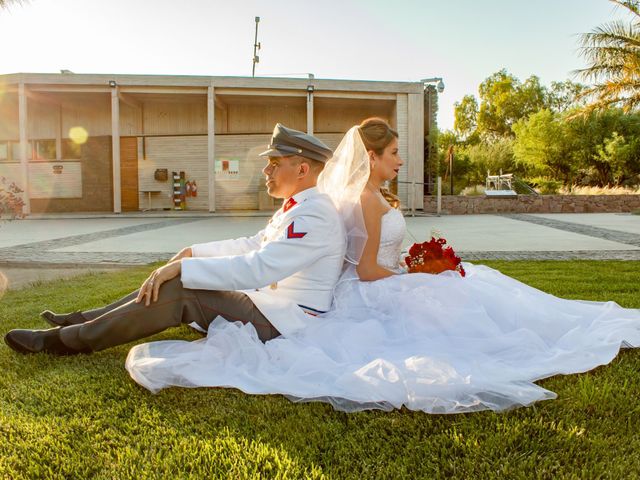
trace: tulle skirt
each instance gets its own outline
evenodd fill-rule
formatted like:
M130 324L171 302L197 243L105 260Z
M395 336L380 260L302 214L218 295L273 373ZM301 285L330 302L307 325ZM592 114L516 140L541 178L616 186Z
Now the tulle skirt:
M336 288L334 305L331 311L316 318L309 327L287 338L279 337L264 344L259 341L253 326L217 318L210 326L207 337L194 342L178 341L151 342L133 347L125 365L134 380L154 393L171 386L192 387L233 387L250 394L282 394L294 401L325 401L342 411L406 408L432 413L458 413L490 409L500 411L554 398L556 394L535 384L536 380L555 375L583 372L610 362L622 347L640 347L640 310L622 308L613 302L607 303L564 300L537 290L487 267L464 263L466 278L452 271L439 274L404 274L373 282L359 282L349 270Z

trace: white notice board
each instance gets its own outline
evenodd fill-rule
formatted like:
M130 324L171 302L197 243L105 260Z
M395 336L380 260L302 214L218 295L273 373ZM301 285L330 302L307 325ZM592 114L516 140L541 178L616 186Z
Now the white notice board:
M235 158L224 158L222 157L215 160L215 174L216 180L235 180L239 179L240 175L240 163L239 159Z

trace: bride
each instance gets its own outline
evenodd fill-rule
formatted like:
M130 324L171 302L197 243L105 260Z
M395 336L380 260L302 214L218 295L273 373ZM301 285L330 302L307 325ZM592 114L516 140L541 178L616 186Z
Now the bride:
M464 263L466 278L451 270L440 274L405 273L399 253L407 229L396 198L381 186L396 177L403 162L398 154L398 134L383 120L372 118L349 130L323 173L318 187L330 195L341 211L349 234L349 247L344 272L335 290L332 310L316 318L308 328L288 337L279 337L263 344L251 324L231 323L217 318L205 338L195 342L165 341L137 345L130 352L125 365L133 379L153 392L171 386L193 387L206 386L233 387L252 394L283 394L295 401L325 401L342 411L406 408L432 413L457 413L490 409L498 411L532 404L537 401L555 398L556 394L533 383L537 380L555 375L583 372L610 362L622 347L640 347L640 310L625 309L612 302L602 303L564 300L535 289L487 267Z

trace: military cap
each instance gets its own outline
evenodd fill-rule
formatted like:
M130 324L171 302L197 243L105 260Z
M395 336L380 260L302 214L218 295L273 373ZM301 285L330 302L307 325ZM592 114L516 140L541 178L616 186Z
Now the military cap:
M303 132L288 128L279 123L274 128L270 144L267 150L259 154L259 156L282 157L295 155L300 156L325 163L328 160L332 157L333 153L325 144L312 135Z

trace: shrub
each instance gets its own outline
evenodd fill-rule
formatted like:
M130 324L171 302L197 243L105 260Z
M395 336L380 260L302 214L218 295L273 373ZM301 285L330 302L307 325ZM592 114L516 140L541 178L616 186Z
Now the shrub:
M530 183L534 186L535 190L539 193L543 195L551 195L558 194L562 185L561 181L545 178L539 177L530 180Z
M23 211L24 203L21 197L23 190L18 187L14 182L9 183L5 177L0 177L0 218L5 218L12 219L24 217Z

